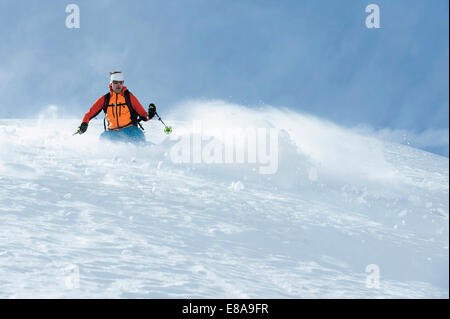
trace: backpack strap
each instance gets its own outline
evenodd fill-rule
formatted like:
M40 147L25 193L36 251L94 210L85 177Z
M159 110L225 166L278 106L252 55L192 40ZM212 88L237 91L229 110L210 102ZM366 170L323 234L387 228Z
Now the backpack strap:
M131 118L133 125L138 125L143 131L144 129L140 124L137 119L137 113L133 107L132 105L130 96L131 92L127 89L124 93L124 95L126 103L129 107Z
M105 132L106 130L106 115L108 104L109 104L110 96L111 95L109 91L108 93L104 95L104 103L102 108L105 114L105 116L103 121L104 127Z
M124 96L126 103L128 106L130 111L131 119L134 125L137 121L137 114L132 105L130 97L130 92L128 89L124 91Z
M107 111L107 107L109 103L111 93L110 95L110 92L108 92L108 93L104 95L104 101L103 108L102 108L105 114Z

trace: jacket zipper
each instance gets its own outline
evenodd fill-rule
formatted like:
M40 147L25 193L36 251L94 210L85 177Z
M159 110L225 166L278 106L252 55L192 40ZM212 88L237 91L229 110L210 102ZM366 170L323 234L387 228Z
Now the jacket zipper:
M116 99L115 108L116 114L117 124L117 128L121 127L119 125L119 117L117 107L117 102L118 96L116 92Z

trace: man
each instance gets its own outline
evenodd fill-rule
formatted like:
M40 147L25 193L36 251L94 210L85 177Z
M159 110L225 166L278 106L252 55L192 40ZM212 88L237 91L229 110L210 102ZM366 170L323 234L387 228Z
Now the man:
M110 73L110 92L99 98L85 115L80 126L79 125L77 133L82 134L87 130L89 121L103 110L108 124L108 128L105 124L105 130L100 137L102 139L108 139L112 141L118 141L145 142L145 137L143 133L137 126L139 121L147 121L153 118L156 112L156 108L154 104L150 104L148 112L147 113L135 96L129 92L124 84L124 77L122 71L114 71Z

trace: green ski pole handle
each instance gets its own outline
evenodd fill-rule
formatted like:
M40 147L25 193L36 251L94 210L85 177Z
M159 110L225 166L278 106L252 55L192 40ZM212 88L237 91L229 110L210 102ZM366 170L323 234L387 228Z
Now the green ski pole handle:
M172 127L170 126L166 126L164 130L164 131L166 134L170 134L172 131Z
M161 122L165 127L164 131L166 134L170 134L172 132L172 128L171 126L167 126L163 121L157 112L155 110L155 115L157 116L159 121L161 121Z

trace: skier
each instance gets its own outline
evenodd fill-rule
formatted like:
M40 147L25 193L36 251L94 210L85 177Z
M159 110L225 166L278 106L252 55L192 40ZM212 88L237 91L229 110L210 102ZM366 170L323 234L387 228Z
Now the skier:
M82 134L87 130L89 121L103 110L108 124L108 128L104 122L105 131L100 136L101 139L107 139L113 141L127 141L139 143L145 142L145 137L142 131L138 127L138 121L147 121L153 118L156 112L156 108L154 104L150 104L148 112L147 113L135 96L124 86L124 77L122 71L114 71L110 73L110 82L109 86L110 92L98 99L84 116L81 124L78 128L77 133Z

